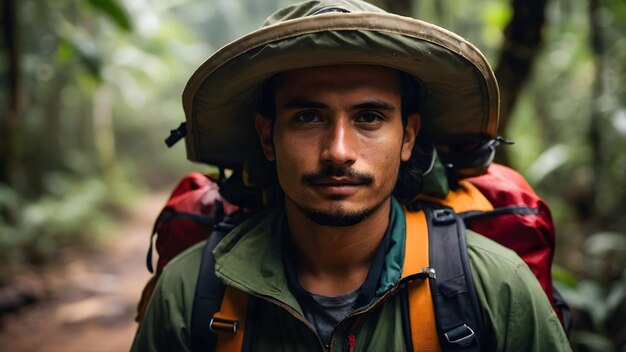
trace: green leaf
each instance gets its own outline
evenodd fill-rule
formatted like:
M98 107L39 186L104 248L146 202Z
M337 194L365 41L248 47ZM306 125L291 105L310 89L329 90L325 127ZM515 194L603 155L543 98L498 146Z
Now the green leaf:
M75 49L73 45L68 41L63 38L61 38L55 54L57 59L61 62L68 62L74 57L75 53Z
M574 288L577 284L577 280L574 275L573 275L562 267L553 264L552 269L553 280L562 284L568 287Z
M110 18L120 29L127 31L131 31L133 26L131 19L125 9L115 0L89 0L88 2L95 10L99 11Z
M482 8L481 16L483 21L486 25L494 26L501 30L505 28L506 24L508 24L513 15L512 7L506 3L496 2L487 2Z

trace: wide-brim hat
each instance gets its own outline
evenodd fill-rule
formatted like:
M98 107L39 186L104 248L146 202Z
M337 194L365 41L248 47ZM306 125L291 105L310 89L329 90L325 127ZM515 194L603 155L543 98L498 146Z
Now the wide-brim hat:
M488 62L476 47L461 37L447 30L423 21L387 13L371 4L355 0L306 1L278 11L265 22L262 28L228 44L208 58L191 76L183 92L183 102L187 125L186 145L188 159L228 168L237 168L251 159L260 157L260 146L254 125L257 90L261 83L277 73L300 68L333 65L349 64L385 66L403 71L418 79L425 91L420 107L423 128L442 155L462 143L486 142L496 137L499 108L499 94L496 79Z

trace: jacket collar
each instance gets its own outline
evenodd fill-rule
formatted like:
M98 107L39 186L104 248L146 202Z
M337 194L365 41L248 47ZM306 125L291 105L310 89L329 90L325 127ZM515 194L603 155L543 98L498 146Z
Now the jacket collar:
M262 212L243 223L226 236L213 252L215 256L215 274L227 284L248 293L277 300L302 313L297 300L289 288L287 277L284 270L283 235L286 231L286 220L283 208L273 208ZM396 285L400 280L404 261L405 249L405 233L406 227L403 207L392 197L389 227L387 231L386 247L383 254L385 259L381 261L380 279L374 296L379 296Z

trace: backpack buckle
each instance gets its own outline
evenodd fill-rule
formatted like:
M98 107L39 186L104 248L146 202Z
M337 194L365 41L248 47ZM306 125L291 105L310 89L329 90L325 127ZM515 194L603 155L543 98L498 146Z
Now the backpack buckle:
M463 347L467 347L473 342L475 335L474 331L466 324L455 328L444 333L445 337L449 343Z
M209 329L217 333L222 332L230 333L234 334L238 331L239 321L235 320L226 319L213 316L209 323Z
M421 270L420 274L424 274L428 276L428 277L432 279L436 279L436 272L434 268L430 267L425 267Z
M456 221L456 214L452 209L444 208L442 209L437 209L433 210L433 223L437 225L443 225L452 223Z

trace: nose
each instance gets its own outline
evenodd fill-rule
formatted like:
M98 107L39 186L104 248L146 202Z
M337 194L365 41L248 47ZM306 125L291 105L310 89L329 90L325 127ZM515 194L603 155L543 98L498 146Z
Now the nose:
M358 142L358 138L349 121L341 120L340 121L336 121L328 126L323 144L321 156L322 161L326 163L331 163L338 166L343 165L351 165L357 160Z

